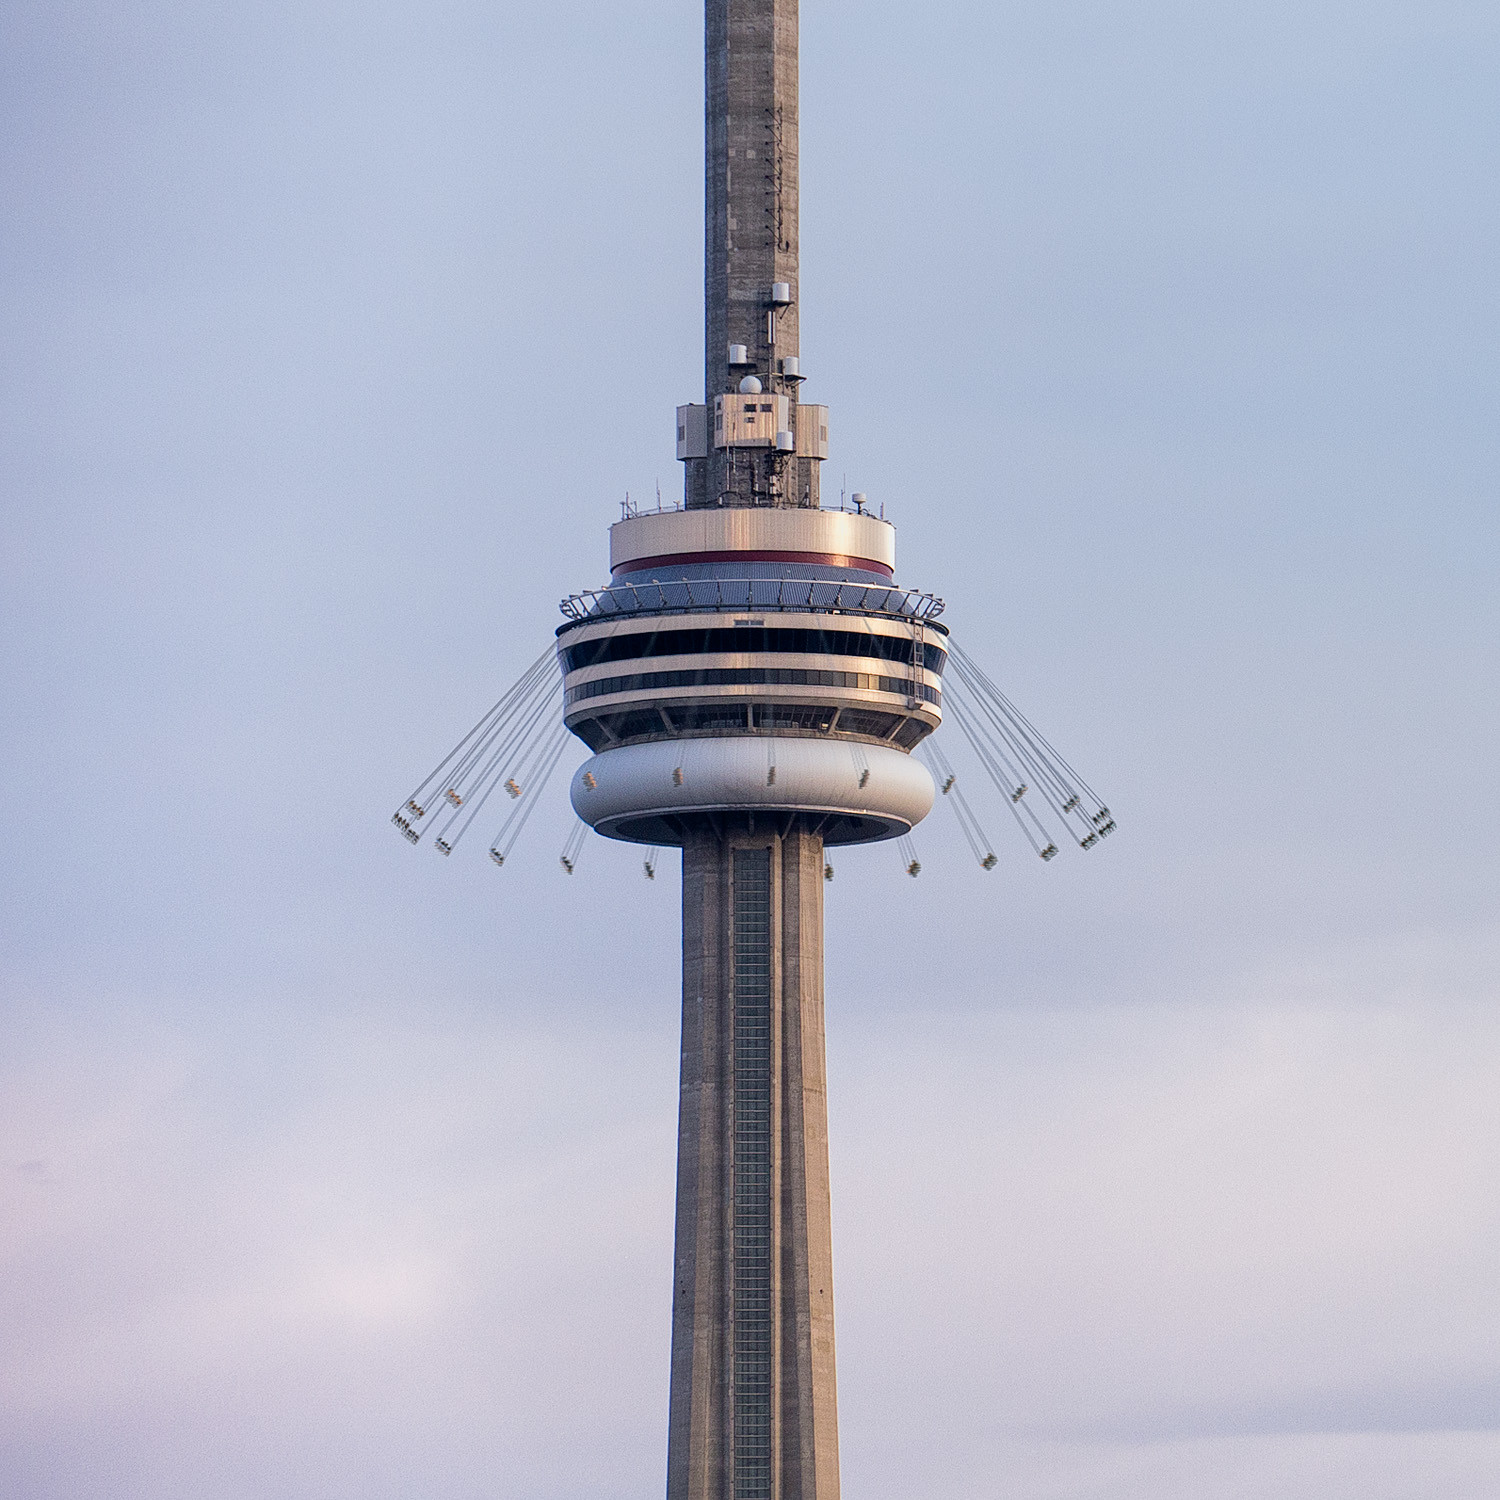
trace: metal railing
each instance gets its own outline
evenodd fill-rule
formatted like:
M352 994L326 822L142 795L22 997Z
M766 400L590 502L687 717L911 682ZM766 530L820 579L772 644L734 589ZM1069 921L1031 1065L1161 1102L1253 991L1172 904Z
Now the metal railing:
M661 581L639 584L624 584L572 594L560 602L561 613L577 623L630 614L700 611L830 611L891 616L912 620L935 621L945 608L944 601L933 595L886 585L819 580L773 579L716 579Z

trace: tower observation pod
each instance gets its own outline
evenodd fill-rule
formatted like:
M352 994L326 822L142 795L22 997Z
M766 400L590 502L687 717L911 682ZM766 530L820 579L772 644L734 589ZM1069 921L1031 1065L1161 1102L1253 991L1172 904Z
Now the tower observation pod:
M570 796L579 817L605 835L652 845L687 845L696 833L759 823L763 832L803 830L827 844L860 843L903 836L930 811L935 796L931 775L909 752L941 723L941 684L947 653L938 600L894 586L894 527L866 515L795 508L723 507L639 515L611 528L612 586L567 602L575 615L559 632L566 726L596 753L574 775Z

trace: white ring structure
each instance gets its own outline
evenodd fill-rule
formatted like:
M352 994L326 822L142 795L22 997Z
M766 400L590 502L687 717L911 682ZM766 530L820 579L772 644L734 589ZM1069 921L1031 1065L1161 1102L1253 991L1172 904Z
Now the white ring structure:
M578 817L604 836L643 844L680 844L680 819L714 813L800 814L826 818L826 843L869 842L903 836L931 810L936 791L925 765L899 750L875 744L802 737L747 735L653 741L607 749L581 764L571 781L570 798Z

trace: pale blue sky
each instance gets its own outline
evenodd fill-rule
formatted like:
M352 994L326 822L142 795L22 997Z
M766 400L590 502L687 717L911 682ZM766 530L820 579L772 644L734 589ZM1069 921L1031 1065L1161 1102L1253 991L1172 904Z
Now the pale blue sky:
M568 820L562 788L503 873L467 846L445 863L397 838L388 811L549 640L560 594L601 581L620 496L678 493L671 408L701 393L701 13L698 6L78 3L0 6L0 444L6 769L12 789L0 1057L0 1461L16 1500L622 1500L662 1489L677 1009L675 859L648 885L634 848L591 841L571 881L555 863ZM1500 1489L1500 1024L1492 786L1496 732L1500 10L1466 3L845 4L803 8L803 324L807 395L833 407L831 485L865 489L899 525L901 580L946 596L953 630L1105 795L1121 824L1110 844L1042 867L1011 837L987 876L936 816L911 883L888 848L842 853L829 898L829 1029L844 1480L864 1500L1491 1500Z

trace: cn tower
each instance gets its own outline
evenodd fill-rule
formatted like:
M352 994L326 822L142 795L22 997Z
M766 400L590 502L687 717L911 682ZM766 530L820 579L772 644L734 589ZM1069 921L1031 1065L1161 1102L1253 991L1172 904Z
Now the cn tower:
M828 408L804 400L799 344L798 0L706 0L705 400L677 408L677 455L686 465L684 508L627 516L610 529L610 587L571 601L574 617L558 631L566 726L595 752L573 775L570 798L579 817L606 837L682 848L683 1005L667 1495L670 1500L838 1500L839 1472L824 1030L824 847L899 838L932 809L934 780L909 752L939 725L946 636L937 599L895 586L895 528L862 509L821 509L819 474L829 443Z
M1116 830L1111 811L940 623L942 600L897 584L894 528L862 503L822 508L819 477L830 439L827 407L805 401L799 344L797 0L706 0L705 400L677 407L676 446L686 470L682 505L626 514L610 531L610 584L565 598L557 638L392 816L404 839L448 855L502 787L509 810L488 852L502 868L574 735L593 752L574 774L569 795L579 820L559 863L571 875L587 832L649 846L648 877L662 845L682 848L682 1028L667 1500L838 1500L839 1474L824 1032L823 899L828 846L898 840L908 875L921 870L907 837L942 792L981 871L997 868L995 848L946 751L929 737L944 723L944 699L980 774L1043 863L1059 854L1059 837L1089 851ZM564 722L554 715L560 673Z

